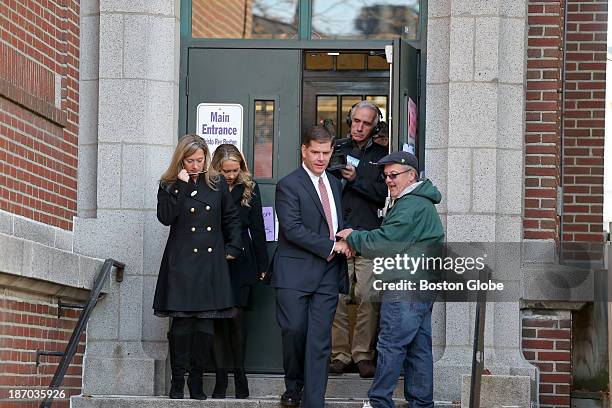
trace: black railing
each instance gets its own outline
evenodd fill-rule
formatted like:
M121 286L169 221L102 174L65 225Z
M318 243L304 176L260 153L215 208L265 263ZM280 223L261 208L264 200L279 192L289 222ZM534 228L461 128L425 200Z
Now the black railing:
M80 338L86 326L90 316L99 299L103 287L110 274L113 267L117 267L116 281L120 283L123 279L123 272L125 265L112 259L106 259L102 267L96 276L87 303L82 307L83 309L64 352L54 352L42 351L37 350L37 365L41 355L50 355L62 357L49 386L49 390L58 390L62 383L69 366L76 352ZM54 393L49 393L51 396L43 400L40 405L40 408L52 407ZM81 305L72 305L62 304L63 307L73 307Z
M477 305L475 317L474 336L471 373L470 391L469 408L480 408L481 384L485 361L484 356L484 338L485 328L486 306L486 291L480 290L477 295ZM480 271L479 280L485 282L490 279L490 270L486 268Z

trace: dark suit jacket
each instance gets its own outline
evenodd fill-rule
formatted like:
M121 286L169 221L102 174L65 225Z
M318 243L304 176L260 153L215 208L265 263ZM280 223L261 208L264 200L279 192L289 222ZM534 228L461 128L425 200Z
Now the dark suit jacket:
M329 239L329 229L321 202L308 173L301 166L277 183L275 202L279 225L278 244L272 264L271 285L276 288L292 289L307 292L316 292L322 282L337 282L341 293L348 293L348 279L346 258L342 255L335 255L336 259L332 261L336 267L329 268L327 259L335 243ZM341 182L328 172L327 174L335 203L338 221L338 231L343 229L341 201Z

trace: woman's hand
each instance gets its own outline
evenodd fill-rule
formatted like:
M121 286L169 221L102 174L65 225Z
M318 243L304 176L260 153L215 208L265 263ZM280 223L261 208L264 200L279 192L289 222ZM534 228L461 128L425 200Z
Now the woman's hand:
M178 179L179 179L185 182L188 182L190 177L187 171L188 170L182 169L181 170L178 174Z
M230 254L226 254L226 260L235 260L236 258Z

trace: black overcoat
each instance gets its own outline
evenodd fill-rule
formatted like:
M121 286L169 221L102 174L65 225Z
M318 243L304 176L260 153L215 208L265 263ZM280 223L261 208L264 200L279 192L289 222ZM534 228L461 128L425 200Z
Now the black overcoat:
M241 238L243 246L243 253L235 260L229 261L233 289L235 297L238 302L241 297L241 288L246 285L251 285L258 281L260 273L266 271L268 266L268 256L266 248L266 240L262 209L261 197L259 187L255 184L253 194L249 203L250 207L240 205L244 191L244 184L237 184L231 191L232 198L239 211L241 223Z
M219 310L234 306L228 263L225 257L227 253L239 258L242 251L239 211L234 204L225 179L221 176L216 184L217 192L205 184L204 177L199 177L197 183L178 180L172 185L158 188L157 218L160 222L171 227L161 264L156 287L153 308L157 312L198 312Z

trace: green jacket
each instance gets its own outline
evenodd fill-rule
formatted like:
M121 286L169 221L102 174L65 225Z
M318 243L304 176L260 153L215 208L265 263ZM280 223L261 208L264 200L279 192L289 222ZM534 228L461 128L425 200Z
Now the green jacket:
M369 231L354 231L348 236L347 240L350 246L363 256L375 260L375 268L377 263L375 258L396 258L400 256L405 259L404 254L412 258L440 256L444 237L444 231L438 214L434 206L441 201L441 195L438 189L428 179L419 183L411 190L402 193L395 201L394 205L388 210L380 228ZM411 268L402 263L401 267L386 267L377 279L382 279L386 281L396 281L402 279L437 279L433 271L426 267Z

